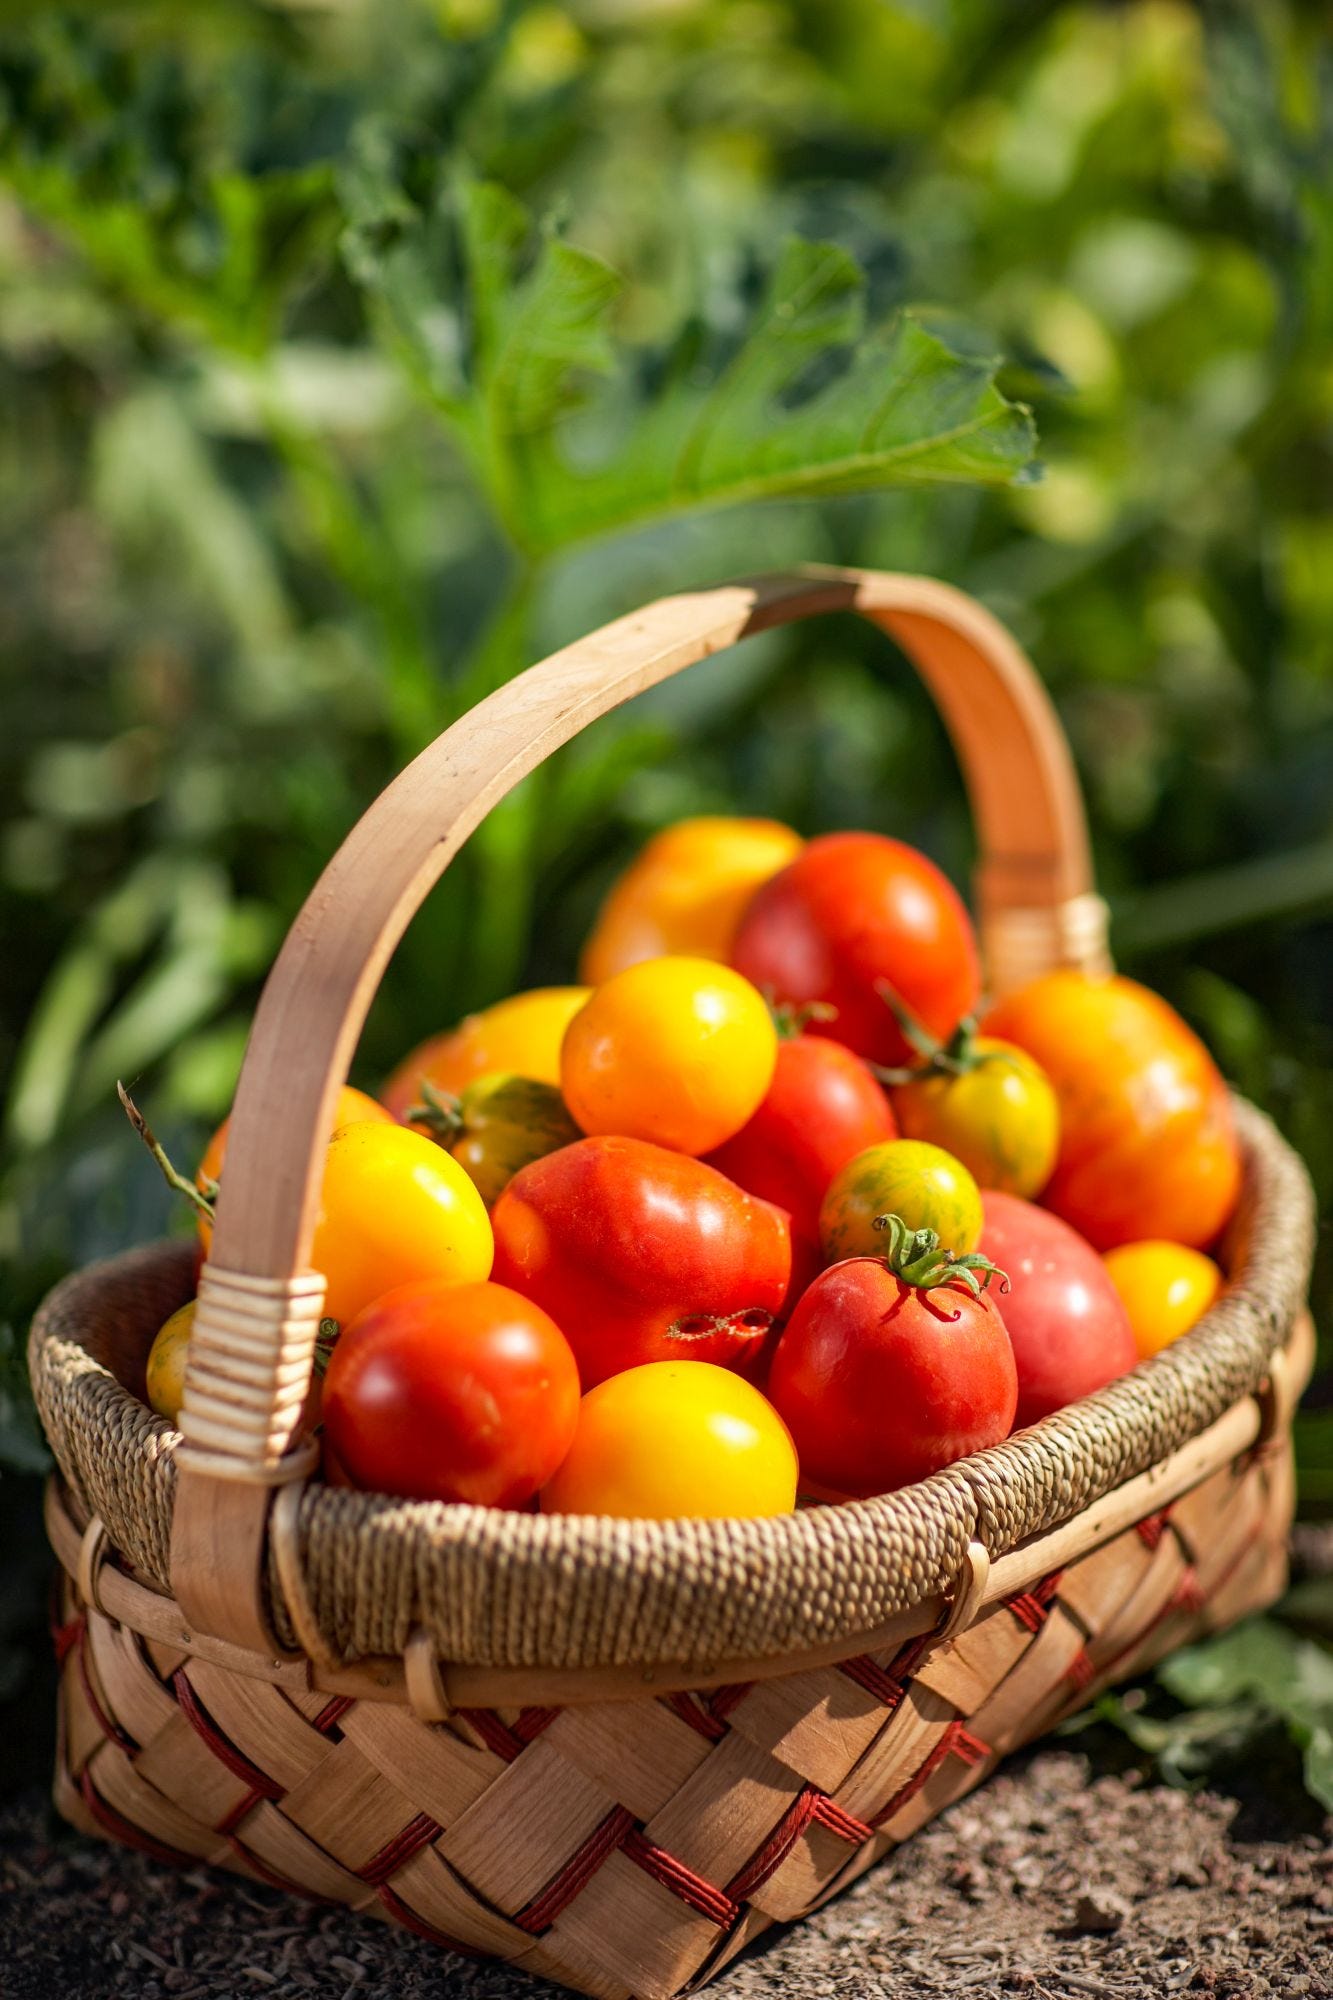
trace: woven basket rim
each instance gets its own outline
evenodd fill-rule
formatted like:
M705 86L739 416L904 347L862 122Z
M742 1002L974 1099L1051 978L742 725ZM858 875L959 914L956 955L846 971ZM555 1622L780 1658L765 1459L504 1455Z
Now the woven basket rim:
M1236 1100L1246 1179L1230 1241L1232 1283L1192 1333L1118 1382L986 1451L893 1494L761 1520L644 1522L502 1513L472 1506L400 1501L313 1483L302 1493L295 1527L306 1612L336 1658L401 1652L413 1630L425 1627L445 1659L484 1666L576 1667L773 1656L867 1631L916 1603L954 1588L969 1541L980 1540L993 1558L1063 1522L1196 1435L1263 1380L1269 1357L1304 1301L1313 1242L1313 1197L1303 1164L1263 1114ZM165 1589L177 1432L125 1388L89 1348L106 1314L137 1315L146 1332L166 1297L189 1295L190 1245L174 1242L127 1253L67 1277L45 1300L34 1321L28 1354L40 1411L66 1483L137 1569ZM298 1632L272 1560L268 1583L277 1635L290 1645Z

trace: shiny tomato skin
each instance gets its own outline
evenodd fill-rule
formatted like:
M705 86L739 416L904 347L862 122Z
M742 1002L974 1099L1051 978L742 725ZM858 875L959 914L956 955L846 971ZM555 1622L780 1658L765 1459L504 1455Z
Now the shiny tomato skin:
M598 986L633 963L669 954L688 954L726 962L739 920L753 891L799 852L803 843L793 830L773 820L704 816L682 820L657 832L613 885L603 903L580 960L580 976L588 986Z
M1059 1109L1054 1089L1026 1050L982 1036L973 1042L971 1060L960 1074L929 1073L893 1088L892 1103L903 1136L937 1144L963 1163L981 1187L995 1187L1030 1199L1038 1195L1053 1171L1059 1143Z
M582 1140L523 1167L504 1190L491 1216L496 1242L495 1278L537 1301L561 1326L574 1349L585 1391L615 1373L652 1361L690 1359L740 1367L763 1350L769 1319L783 1309L792 1273L791 1228L785 1213L740 1189L703 1162L644 1141L609 1135Z
M579 1382L574 1355L559 1328L537 1305L506 1287L488 1282L451 1286L431 1281L406 1285L383 1295L345 1329L331 1356L324 1383L324 1427L333 1464L357 1487L414 1499L465 1502L488 1507L523 1508L554 1473L572 1444L578 1418Z
M923 1141L904 1139L880 1142L857 1155L840 1170L826 1192L820 1211L820 1238L826 1262L882 1254L887 1238L874 1226L881 1216L898 1214L910 1230L932 1229L944 1250L963 1255L975 1250L982 1223L981 1197L975 1181L961 1162L938 1146Z
M783 1423L766 1398L734 1372L704 1361L662 1361L624 1371L593 1388L583 1399L573 1446L541 1497L542 1511L643 1519L758 1518L788 1512L795 1506L797 1479L796 1451Z
M514 1074L557 1086L560 1080L560 1044L569 1021L588 999L587 987L538 988L512 995L464 1019L452 1029L428 1038L399 1063L381 1090L383 1101L394 1117L406 1123L412 1108L420 1101L423 1078L444 1095L460 1095L479 1078L499 1073Z
M763 1102L742 1130L709 1156L709 1163L748 1191L788 1211L795 1232L809 1242L818 1244L820 1204L833 1178L848 1161L869 1146L896 1137L896 1127L887 1096L864 1062L841 1044L803 1034L779 1042L773 1078Z
M1149 1241L1119 1246L1105 1254L1104 1265L1127 1311L1140 1356L1149 1359L1189 1331L1215 1302L1224 1285L1223 1275L1216 1263L1202 1252L1168 1241Z
M635 963L600 986L568 1025L561 1051L561 1089L573 1121L589 1136L625 1135L701 1157L738 1132L762 1102L772 1079L777 1050L776 1028L761 995L731 967L693 956L668 956Z
M1089 1244L1060 1218L1016 1196L990 1190L983 1193L984 1222L979 1249L1005 1273L1008 1282L997 1298L1010 1337L1018 1373L1018 1425L1026 1426L1115 1380L1135 1366L1139 1357L1128 1315L1101 1259Z
M1011 1430L1018 1396L1014 1358L1003 1319L989 1293L976 1297L956 1283L924 1292L895 1277L880 1258L854 1258L828 1268L803 1295L778 1343L766 1390L791 1433L801 1460L801 1489L831 1496L865 1497L910 1484L975 1451L998 1444Z
M915 1018L936 1040L947 1041L962 1019L975 1009L980 991L980 964L972 925L958 893L934 864L908 845L875 833L847 832L812 839L797 858L758 890L742 918L732 950L732 964L780 1004L824 1003L838 1010L831 1021L813 1024L812 1030L844 1044L869 1060L892 1065L908 1063L914 1056L879 988L886 981Z
M1169 1004L1147 989L1123 977L1094 978L1071 970L1046 975L1002 999L985 1020L985 1030L1027 1050L1043 1068L1059 1099L1061 1134L1055 1170L1042 1193L1042 1201L1102 1251L1130 1241L1164 1238L1202 1249L1215 1239L1236 1204L1242 1163L1227 1087L1203 1044Z
M384 1105L352 1086L345 1085L340 1089L335 1109L332 1132L336 1133L352 1123L392 1124L394 1116ZM220 1185L225 1160L230 1121L228 1116L215 1130L200 1162L196 1177L196 1185L206 1192L210 1182ZM211 1244L212 1226L201 1214L197 1223L200 1240L206 1253Z

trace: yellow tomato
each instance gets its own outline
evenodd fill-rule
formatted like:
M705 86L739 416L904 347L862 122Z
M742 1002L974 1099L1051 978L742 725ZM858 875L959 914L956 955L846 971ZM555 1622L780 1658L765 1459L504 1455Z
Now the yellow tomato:
M148 1402L155 1412L177 1424L183 1402L187 1356L196 1314L196 1301L192 1299L170 1316L163 1324L155 1338L146 1363L146 1387ZM321 1381L317 1372L312 1378L302 1410L302 1423L306 1429L314 1429L320 1421Z
M587 987L539 988L512 996L464 1020L451 1030L421 1043L393 1072L381 1093L393 1116L402 1120L420 1099L423 1078L442 1094L460 1095L476 1078L493 1073L511 1073L556 1086L560 1080L560 1047L568 1023L589 997Z
M326 1279L325 1314L345 1325L378 1296L402 1284L429 1278L465 1285L489 1278L495 1245L483 1199L462 1166L427 1137L402 1126L356 1123L334 1134L326 1155L319 1216L310 1262Z
M798 1460L787 1426L757 1389L731 1371L703 1361L669 1361L644 1364L608 1378L583 1396L573 1446L540 1498L544 1512L597 1514L640 1519L755 1517L786 1513L795 1506Z
M148 1402L153 1410L173 1422L177 1422L183 1398L186 1357L195 1314L195 1302L191 1300L175 1312L163 1323L154 1340L146 1365L146 1385Z
M388 1124L393 1123L393 1114L375 1099L351 1086L343 1086L339 1093L333 1128L335 1132L350 1124L361 1122ZM223 1121L211 1138L198 1168L196 1183L206 1193L210 1184L220 1183L225 1156L230 1118ZM201 1215L198 1221L198 1229L206 1254L211 1245L211 1224Z
M1212 1259L1197 1250L1163 1240L1148 1240L1119 1246L1104 1255L1107 1271L1126 1308L1141 1358L1152 1357L1189 1330L1215 1302L1223 1283L1222 1273Z
M756 889L794 859L804 843L793 830L773 820L698 816L678 822L655 835L615 883L604 901L583 953L579 972L588 985L598 985L637 962L666 955L691 955L726 962L742 912Z
M710 961L691 957L662 957L632 966L601 985L569 1024L561 1054L561 1086L569 1112L585 1134L635 1137L697 1157L711 1151L746 1125L768 1091L777 1058L777 1033L762 997L739 973Z
M828 1262L863 1256L882 1256L889 1245L885 1234L873 1226L879 1217L897 1213L910 1230L934 1230L942 1248L960 1255L975 1251L983 1226L982 1200L974 1178L960 1161L937 1145L901 1138L873 1145L854 1157L833 1179L820 1209L821 1244Z
M892 1088L892 1104L903 1137L935 1143L964 1163L979 1185L1028 1198L1036 1197L1053 1171L1059 1143L1059 1108L1055 1092L1037 1063L1015 1045L991 1038L976 1038L960 1072L934 1071Z

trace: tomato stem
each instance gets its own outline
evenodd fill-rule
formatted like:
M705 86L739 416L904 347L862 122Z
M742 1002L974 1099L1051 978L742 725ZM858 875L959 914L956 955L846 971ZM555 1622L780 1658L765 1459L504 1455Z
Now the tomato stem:
M419 1082L421 1102L412 1106L407 1115L409 1124L423 1128L441 1144L447 1146L457 1139L463 1130L465 1121L461 1097L439 1091L424 1075Z
M927 1291L959 1282L975 1296L979 1296L997 1276L1007 1289L1008 1276L989 1259L977 1252L958 1253L942 1248L938 1234L927 1228L912 1231L901 1216L895 1213L876 1217L873 1224L875 1230L888 1233L888 1244L883 1259L889 1270L903 1282L919 1290Z
M959 1076L970 1073L985 1059L976 1049L978 1023L975 1016L966 1016L959 1023L947 1042L942 1042L932 1035L910 1010L901 996L886 979L876 981L876 990L892 1012L901 1033L920 1059L918 1063L904 1067L869 1065L878 1080L885 1085L903 1085L932 1076Z
M775 1000L772 989L765 989L763 996L767 1002L779 1040L790 1040L799 1038L811 1023L829 1023L838 1017L838 1009L829 1002L811 1001L799 1005Z
M117 1080L117 1094L131 1124L153 1157L169 1186L188 1200L201 1216L211 1223L215 1220L215 1205L219 1183L208 1180L203 1188L179 1172L152 1131L142 1113L122 1082Z

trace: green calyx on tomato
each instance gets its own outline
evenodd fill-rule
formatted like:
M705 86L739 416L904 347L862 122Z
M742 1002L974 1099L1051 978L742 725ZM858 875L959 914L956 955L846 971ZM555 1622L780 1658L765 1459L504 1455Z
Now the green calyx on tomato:
M423 1077L420 1085L421 1101L407 1113L410 1124L432 1136L468 1173L488 1207L493 1206L514 1174L533 1161L583 1137L570 1117L557 1086L517 1074L496 1072L481 1076L457 1095L442 1092Z
M898 1214L888 1214L876 1218L872 1227L887 1234L887 1244L881 1256L892 1274L917 1290L928 1291L957 1282L962 1284L976 1297L998 1276L1007 1286L1007 1275L988 1258L978 1252L957 1253L941 1246L938 1234L930 1228L912 1230Z
M828 1025L837 1019L838 1009L827 1002L811 1001L799 1005L777 1001L771 988L762 991L780 1042L797 1039L811 1026Z
M908 1066L870 1065L881 1084L895 1086L918 1082L929 1076L966 1076L992 1057L978 1043L978 1020L970 1013L959 1022L947 1040L942 1041L931 1034L916 1017L887 980L879 980L876 988L893 1016L901 1033L919 1060Z

